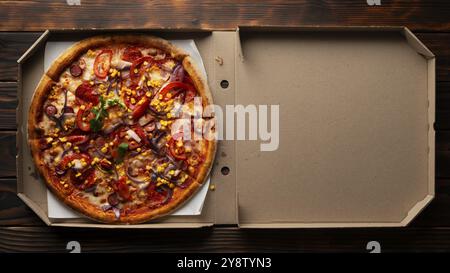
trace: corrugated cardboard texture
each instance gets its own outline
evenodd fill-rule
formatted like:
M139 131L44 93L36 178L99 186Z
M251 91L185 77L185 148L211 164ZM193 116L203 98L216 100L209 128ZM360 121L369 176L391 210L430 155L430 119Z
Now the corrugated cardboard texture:
M260 152L259 141L237 141L236 146L236 160L239 201L239 219L242 226L252 226L272 224L282 226L286 223L322 226L387 225L401 223L407 216L409 211L421 200L430 200L428 169L428 61L413 49L399 32L295 32L291 33L255 32L241 33L241 44L244 61L237 60L236 75L236 101L240 104L280 104L280 146L276 152Z

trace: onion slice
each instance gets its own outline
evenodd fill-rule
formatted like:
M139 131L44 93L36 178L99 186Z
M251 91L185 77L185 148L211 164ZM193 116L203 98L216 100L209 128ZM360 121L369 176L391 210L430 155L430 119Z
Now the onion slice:
M126 131L127 134L137 142L139 143L141 142L141 138L131 129L130 129Z

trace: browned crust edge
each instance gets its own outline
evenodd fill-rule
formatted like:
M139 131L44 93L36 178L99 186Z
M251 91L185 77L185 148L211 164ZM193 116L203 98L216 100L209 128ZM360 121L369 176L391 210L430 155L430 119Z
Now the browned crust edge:
M135 43L158 48L166 52L170 52L172 57L182 61L184 67L192 79L203 100L203 105L207 105L212 104L212 96L205 79L201 75L193 63L191 58L182 50L174 46L168 41L156 37L143 35L119 35L115 36L96 36L80 41L62 53L43 76L34 93L29 111L28 124L28 140L34 162L38 171L44 178L45 182L54 194L68 206L85 215L95 220L106 223L127 224L136 224L145 222L168 214L177 209L197 192L206 179L212 167L217 145L216 140L209 142L205 157L206 158L198 172L196 179L191 183L187 189L174 189L174 198L168 204L153 210L147 210L143 213L126 215L116 219L112 211L104 211L90 203L86 200L78 198L76 193L71 186L66 190L60 185L50 173L39 154L38 135L36 131L36 127L42 114L42 108L54 82L58 80L61 73L74 61L81 55L89 49L116 43Z
M200 72L190 56L186 56L183 60L182 64L194 83L197 90L200 94L202 98L202 102L204 106L213 104L212 95L208 85ZM196 179L197 182L202 184L206 179L212 167L216 152L217 146L217 140L207 142L208 146L203 164L198 171L198 175Z

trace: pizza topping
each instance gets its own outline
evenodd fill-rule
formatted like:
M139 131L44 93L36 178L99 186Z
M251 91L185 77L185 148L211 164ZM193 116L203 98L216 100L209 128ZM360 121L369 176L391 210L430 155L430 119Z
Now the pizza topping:
M134 120L138 119L145 114L145 112L149 106L150 100L147 96L145 96L141 98L134 109L132 113L132 117Z
M151 114L148 113L144 115L138 119L138 123L140 126L144 126L151 122L155 120L155 116L154 118Z
M99 99L100 101L100 106L91 108L89 109L91 114L86 120L81 120L84 121L88 120L89 122L89 130L92 130L93 132L97 132L101 130L103 126L103 122L106 117L108 117L108 114L107 109L110 107L114 106L119 105L123 107L121 103L117 99L113 99L105 100L101 95ZM86 130L81 129L84 131Z
M156 186L153 182L148 188L148 193L147 197L149 201L149 207L154 208L156 208L168 203L172 197L173 194L173 190L169 187L165 186L161 187L156 187Z
M124 51L122 55L122 59L128 62L133 62L142 57L143 56L141 52L138 47L132 46L128 46Z
M137 142L140 143L141 141L141 139L136 132L130 129L126 131L127 134Z
M72 168L76 171L77 171L74 176L74 177L78 179L81 175L80 170L85 169L86 169L91 162L91 158L88 154L80 153L74 153L76 154L67 155L62 159L60 163L56 166L55 171L58 175L62 175L65 174L68 169Z
M138 59L133 62L130 68L130 77L133 82L138 82L140 79L146 68L151 67L156 61L153 57L149 56L145 56Z
M165 143L165 137L167 133L164 131L159 131L155 133L154 132L154 136L149 143L149 146L152 151L156 154L161 155L162 153L162 147L164 147Z
M156 126L156 123L154 122L152 122L148 124L144 127L144 130L148 133L149 133L155 130Z
M86 67L86 63L84 58L80 58L78 62L78 66L82 69L80 70L84 70Z
M91 112L92 105L90 103L87 107L84 105L80 106L79 110L78 110L76 119L77 125L79 129L85 132L87 132L91 131L91 126L89 121L92 120L95 116L93 112Z
M86 135L72 135L67 137L67 141L74 144L75 145L80 145L86 143L89 139L90 138Z
M112 206L117 206L119 204L119 200L118 195L116 192L113 193L108 196L108 203Z
M129 146L128 143L123 142L118 145L116 155L117 153L116 160L118 162L122 162L125 155L127 151Z
M112 162L104 158L100 160L98 165L104 170L109 171L111 171L113 168Z
M71 75L74 77L79 77L82 73L83 71L81 67L79 66L81 65L76 64L72 64L69 70Z
M45 112L47 116L51 117L55 116L57 112L57 108L54 105L50 104L45 107Z
M105 49L100 52L97 56L94 62L94 72L97 77L101 79L105 78L107 75L110 68L112 56L113 56L113 51L109 49Z
M184 146L182 138L182 134L178 133L178 134L173 135L168 144L170 153L175 159L181 160L185 160L187 159L187 155L186 157Z
M183 80L185 76L185 72L184 67L180 64L178 64L174 69L170 77L169 81L172 82L179 82L183 81Z
M91 104L96 105L99 103L99 99L98 95L95 91L93 84L93 83L88 82L86 81L79 85L75 91L75 94L78 99L82 101L82 103L93 103Z
M125 177L121 177L115 184L116 189L117 187L117 192L122 199L125 200L129 200L131 196L130 193L129 187L126 182L126 178Z
M141 160L136 158L131 158L133 159L128 160L125 166L126 170L127 177L132 181L138 184L148 182L149 178L148 174L145 172L147 171L145 163ZM150 164L146 166L150 167Z
M166 102L180 95L183 99L182 103L186 102L186 97L188 93L189 95L190 100L195 96L196 92L195 88L190 84L188 84L181 82L177 81L175 82L171 82L163 86L159 92L159 98L164 102Z

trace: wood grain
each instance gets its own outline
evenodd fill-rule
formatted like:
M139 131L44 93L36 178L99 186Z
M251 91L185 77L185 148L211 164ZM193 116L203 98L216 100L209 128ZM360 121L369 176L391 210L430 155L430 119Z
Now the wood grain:
M14 130L17 128L16 123L16 118L17 96L17 82L0 82L0 130Z
M436 78L438 82L446 81L450 81L450 47L448 46L450 43L450 33L416 33L417 37L436 55Z
M0 178L5 177L16 177L16 166L15 162L16 150L16 131L0 131L0 174L1 174Z
M10 32L6 33L0 33L0 81L17 81L18 66L17 61L20 57L31 45L39 36L39 33L22 33ZM1 6L3 2L0 1L0 10L2 9ZM0 25L3 25L3 20L2 22Z
M281 230L274 229L262 230L238 230L234 228L208 228L188 230L167 229L163 230L117 230L99 230L72 228L27 227L1 227L0 232L0 251L9 252L67 252L66 246L69 241L75 240L81 243L81 252L185 252L189 253L210 252L341 252L367 252L366 245L369 241L376 240L381 244L382 252L415 252L419 251L434 252L450 251L450 228L425 228L353 229L327 229Z
M0 226L28 225L39 226L44 226L45 224L38 218L34 212L30 209L18 198L16 190L17 185L16 182L16 178L12 179L0 179Z
M381 6L369 6L365 0L345 0L271 1L267 0L259 1L241 1L237 0L217 1L187 1L165 0L147 1L143 0L133 1L112 0L94 1L82 0L80 6L68 6L65 1L0 1L0 17L4 21L0 25L0 30L7 31L15 30L40 31L46 28L71 28L75 26L79 28L158 28L162 27L179 28L204 28L227 29L234 28L238 25L335 25L405 25L416 31L448 31L450 27L448 20L450 13L450 9L445 0L383 0Z

